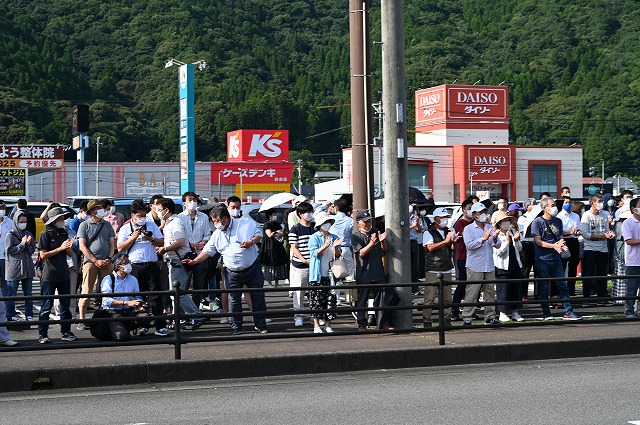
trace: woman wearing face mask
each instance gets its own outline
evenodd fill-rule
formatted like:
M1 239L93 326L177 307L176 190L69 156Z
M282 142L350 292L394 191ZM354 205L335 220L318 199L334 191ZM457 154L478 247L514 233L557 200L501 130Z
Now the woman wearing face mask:
M330 267L331 261L341 255L340 246L343 240L329 233L329 230L334 221L326 212L320 212L315 215L315 227L316 231L309 239L310 260L309 271L309 286L328 286L332 284L334 279ZM336 296L334 292L330 290L310 290L310 310L336 309L337 301ZM328 333L332 333L331 323L336 317L335 313L318 313L314 312L310 314L314 321L314 333L322 333L323 331L320 325L320 320L324 320L326 324L324 331Z
M140 292L139 287L138 280L130 274L132 270L132 266L129 261L128 255L121 251L113 256L112 262L114 269L113 273L103 278L100 285L101 291L105 295L102 300L102 308L111 311L114 317L144 317L148 316L141 296L124 295L120 296L119 293L134 292ZM136 328L135 322L131 321L116 322L109 322L109 330L113 339L119 341L125 341L130 339L130 331Z
M520 258L520 253L522 250L521 235L515 224L515 219L507 214L503 211L494 212L495 222L495 228L499 230L498 239L501 245L493 247L493 256L495 268L496 284L496 298L497 302L512 301L519 301L521 297L520 289L522 285L515 283L501 283L500 279L522 279L521 271L522 265ZM503 323L508 322L512 319L506 314L510 312L514 320L519 322L525 320L518 314L518 304L504 305L505 304L496 306L499 312L499 321Z
M6 237L5 242L5 267L6 289L6 296L16 296L18 285L21 284L24 296L32 296L32 280L35 274L33 263L31 257L34 252L36 247L35 240L32 234L26 230L27 224L27 217L20 209L14 216L13 227ZM14 301L6 301L7 313L7 321L14 321L18 320ZM25 300L24 314L27 320L33 320L33 300Z
M277 214L274 209L270 209L265 212L268 220L263 227L263 238L261 243L259 257L263 268L264 278L270 286L272 281L277 288L278 282L287 278L287 265L289 261L284 244L284 232L281 225L277 221Z

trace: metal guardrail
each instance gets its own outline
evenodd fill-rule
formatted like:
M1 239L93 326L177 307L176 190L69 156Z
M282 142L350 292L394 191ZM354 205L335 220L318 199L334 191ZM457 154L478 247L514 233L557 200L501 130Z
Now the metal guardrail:
M234 316L253 316L253 312L222 313L210 312L193 315L181 313L180 296L187 294L209 294L263 292L283 292L317 290L343 290L364 288L383 289L388 287L401 288L417 286L437 286L441 295L444 288L462 283L469 284L486 284L488 281L467 281L461 282L444 279L444 275L439 273L436 282L430 283L423 282L400 284L361 284L330 286L313 286L291 287L182 290L177 283L168 291L129 292L116 294L148 297L154 295L165 295L173 297L173 313L155 316L149 315L142 318L131 317L70 319L64 320L30 321L29 325L47 324L51 325L106 322L121 322L143 320L165 319L174 323L174 333L169 337L147 338L136 338L126 341L82 341L65 344L50 344L31 346L0 347L0 352L29 351L121 346L154 345L173 345L175 360L182 359L181 346L188 343L242 340L321 337L325 334L316 334L305 332L229 335L225 336L193 337L183 335L180 322L184 320L203 318L220 318ZM450 307L511 305L554 304L566 302L573 303L631 300L637 301L640 297L602 297L579 298L519 301L506 301L466 303L445 303L443 297L439 296L435 304L416 304L381 307L338 307L334 309L316 310L304 309L298 310L288 309L270 309L264 312L265 317L290 317L296 314L324 313L349 314L361 311L384 311L417 310L421 311L427 308L438 311L438 326L424 328L414 327L389 330L346 331L336 329L331 335L338 336L345 335L433 332L438 332L440 345L446 344L446 331L509 327L544 326L570 324L581 324L619 322L637 320L624 317L600 318L578 321L552 320L539 320L467 326L456 326L445 323L445 309ZM103 294L69 294L49 296L30 296L0 297L0 301L42 300L49 298L99 298ZM565 281L581 281L584 277L575 278L542 278L497 280L490 283L505 284L514 284ZM589 280L631 279L640 276L592 276ZM24 322L0 322L0 326L15 327L24 326Z

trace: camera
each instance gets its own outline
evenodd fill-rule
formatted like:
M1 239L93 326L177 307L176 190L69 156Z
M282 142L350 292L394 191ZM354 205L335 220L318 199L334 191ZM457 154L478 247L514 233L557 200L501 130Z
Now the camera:
M144 237L150 238L153 236L153 232L148 230L145 224L144 226L142 226L138 229Z
M144 301L139 304L139 308L142 310L149 310L149 306L150 307L148 302Z

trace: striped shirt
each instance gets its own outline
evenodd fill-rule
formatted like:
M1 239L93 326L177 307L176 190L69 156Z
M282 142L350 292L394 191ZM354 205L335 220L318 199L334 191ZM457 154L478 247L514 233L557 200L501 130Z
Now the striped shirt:
M309 239L315 232L315 223L312 222L308 227L299 223L292 227L291 228L288 236L289 238L289 242L291 246L296 245L301 254L304 259L310 260ZM299 268L308 268L309 265L300 262L294 254L291 261L292 266Z

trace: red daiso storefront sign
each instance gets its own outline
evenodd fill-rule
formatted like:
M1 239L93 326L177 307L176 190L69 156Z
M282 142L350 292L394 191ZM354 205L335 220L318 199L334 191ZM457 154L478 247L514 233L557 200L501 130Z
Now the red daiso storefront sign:
M289 141L288 130L238 130L227 133L227 152L228 162L239 162L288 161L289 157Z
M460 128L495 129L508 129L508 88L504 86L443 85L422 90L415 91L415 119L417 131L430 131L443 128L451 129Z
M495 147L482 147L482 148L468 147L468 162L469 172L474 174L473 180L480 182L511 182L513 175L513 149L510 147L501 148Z

